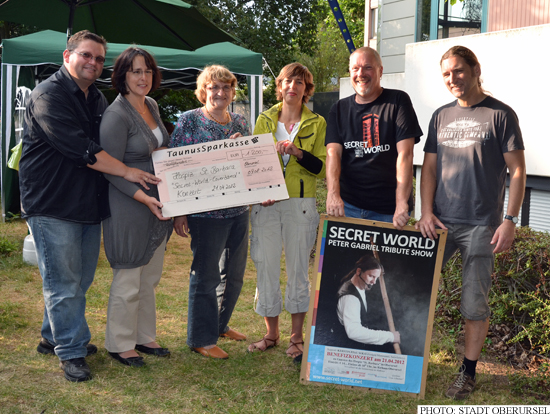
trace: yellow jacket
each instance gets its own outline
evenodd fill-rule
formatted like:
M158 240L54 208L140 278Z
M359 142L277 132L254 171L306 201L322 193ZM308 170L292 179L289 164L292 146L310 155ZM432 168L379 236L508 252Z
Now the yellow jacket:
M316 197L316 178L325 179L326 169L326 149L325 145L326 123L323 117L311 111L303 103L299 130L294 139L293 143L305 153L300 162L293 155L285 166L279 154L279 158L284 175L288 193L291 198L301 198ZM272 133L274 141L276 142L275 133L277 129L279 115L283 104L279 103L259 115L254 130L254 134Z

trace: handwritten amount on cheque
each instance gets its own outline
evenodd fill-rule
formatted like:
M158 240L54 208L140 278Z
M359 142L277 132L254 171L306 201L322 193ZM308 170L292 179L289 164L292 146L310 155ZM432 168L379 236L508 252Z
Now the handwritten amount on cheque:
M171 173L170 187L174 190L178 190L175 197L179 198L191 196L197 196L203 193L224 191L237 189L237 183L233 182L242 173L233 165L230 164L221 166L213 165L209 167L203 167L198 170L178 171ZM273 171L273 166L264 167L256 166L256 163L252 163L246 171L246 176L252 176ZM228 183L226 181L233 181Z

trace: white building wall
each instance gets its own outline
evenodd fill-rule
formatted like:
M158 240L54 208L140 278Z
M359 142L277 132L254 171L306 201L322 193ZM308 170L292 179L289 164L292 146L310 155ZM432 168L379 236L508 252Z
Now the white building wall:
M550 83L546 81L546 70L550 65L550 55L541 49L541 45L550 44L550 24L525 28L420 43L408 44L406 48L405 80L403 89L408 92L412 100L421 125L426 135L429 121L434 110L454 99L443 83L439 64L441 56L453 45L463 45L473 50L480 62L484 89L488 91L496 98L510 105L517 113L525 142L527 171L528 175L550 177L550 164L547 160L550 149L550 129L547 125L549 110ZM415 165L421 165L423 158L422 145L415 145Z
M550 64L550 56L540 50L541 45L550 43L550 24L531 27L406 45L405 79L403 88L411 97L421 125L426 135L429 121L434 110L454 99L443 84L439 65L440 57L451 47L459 44L474 50L481 64L483 87L495 97L511 106L517 113L524 138L527 174L537 176L550 177L550 164L547 160L550 149L550 130L547 126L549 108L550 84L544 80L544 71ZM550 193L542 191L533 191L531 200L530 225L533 229L550 231L550 224L546 215L538 206L550 206ZM423 145L426 138L425 134L420 144L415 146L414 165L421 165L423 158ZM420 202L420 195L417 191L417 208ZM420 212L418 207L415 212L418 219ZM403 85L401 81L394 86Z
M387 88L405 90L405 73L386 74L384 73L381 79L381 86ZM340 78L340 82L339 97L341 99L351 95L355 93L351 85L349 76L344 78Z
M405 71L405 48L406 44L414 42L415 28L416 0L383 0L379 15L380 23L380 28L379 51L383 61L385 73L398 73Z

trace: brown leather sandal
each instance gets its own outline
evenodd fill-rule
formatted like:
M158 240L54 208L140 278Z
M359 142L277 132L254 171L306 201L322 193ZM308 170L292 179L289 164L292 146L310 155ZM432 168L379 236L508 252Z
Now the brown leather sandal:
M254 342L248 346L247 351L248 352L253 352L256 350L262 351L262 352L274 347L278 345L280 341L278 336L275 340L266 337L264 336L260 341Z
M290 339L289 344L289 345L286 351L286 355L294 359L302 355L303 353L303 349L301 351L298 347L298 345L302 345L303 348L304 343L303 341L298 342L294 342ZM292 352L290 351L292 347L295 347L296 351Z

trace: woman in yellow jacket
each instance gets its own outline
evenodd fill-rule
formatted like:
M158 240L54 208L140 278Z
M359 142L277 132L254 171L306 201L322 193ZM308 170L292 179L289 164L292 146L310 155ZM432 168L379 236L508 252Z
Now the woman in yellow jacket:
M291 63L283 68L276 80L277 99L283 101L260 114L254 130L254 134L271 133L276 145L290 198L273 204L269 202L253 206L251 212L252 235L250 249L257 271L257 299L256 312L264 317L267 333L262 339L249 345L248 351L264 351L279 344L279 315L282 311L282 297L279 280L282 249L284 244L287 275L285 306L292 316L292 330L289 344L286 354L300 363L303 351L303 325L309 305L309 285L308 270L310 253L315 241L319 217L316 208L316 179L324 179L326 154L325 141L326 123L323 117L309 110L305 104L314 92L313 76L306 67L298 63Z

